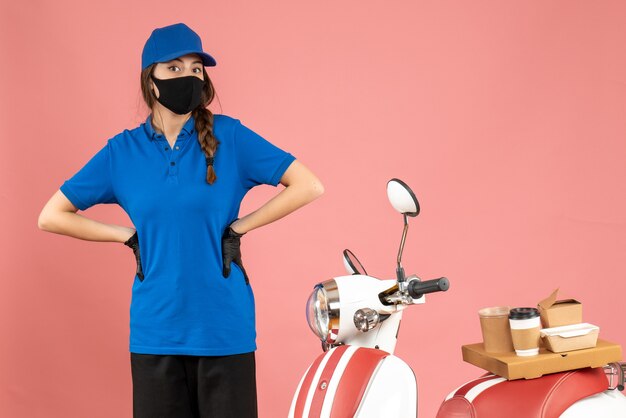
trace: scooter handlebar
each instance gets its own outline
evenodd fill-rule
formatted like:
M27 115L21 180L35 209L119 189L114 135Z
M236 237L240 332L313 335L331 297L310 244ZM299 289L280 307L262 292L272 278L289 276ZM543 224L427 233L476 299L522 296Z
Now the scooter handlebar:
M427 293L431 293L439 291L447 291L449 288L449 282L447 278L443 277L440 278L426 281L422 281L415 279L410 281L408 285L408 290L409 294L412 298L417 299L421 297Z

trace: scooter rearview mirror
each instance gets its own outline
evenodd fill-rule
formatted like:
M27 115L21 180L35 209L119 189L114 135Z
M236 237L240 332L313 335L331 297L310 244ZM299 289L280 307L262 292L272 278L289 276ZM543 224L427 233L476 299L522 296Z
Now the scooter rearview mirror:
M343 259L344 265L348 273L352 275L359 274L363 275L367 275L367 272L358 259L348 248L343 251Z
M397 259L396 277L399 284L402 283L401 290L405 291L404 286L406 279L404 270L401 263L402 254L408 229L408 223L407 216L416 217L420 211L419 203L415 195L408 185L401 180L393 178L387 182L387 193L389 201L394 208L403 215L404 227Z
M417 216L420 211L419 203L415 195L408 185L399 179L393 178L387 183L387 192L388 198L391 204L396 210L402 214L413 217Z

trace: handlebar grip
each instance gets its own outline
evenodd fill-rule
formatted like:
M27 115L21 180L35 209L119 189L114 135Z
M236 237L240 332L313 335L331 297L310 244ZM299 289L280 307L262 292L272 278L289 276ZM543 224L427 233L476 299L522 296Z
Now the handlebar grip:
M420 281L416 279L410 281L408 286L408 290L409 294L412 298L417 299L421 297L427 293L431 293L439 291L447 291L449 288L449 282L447 278L441 277L442 278L425 281Z

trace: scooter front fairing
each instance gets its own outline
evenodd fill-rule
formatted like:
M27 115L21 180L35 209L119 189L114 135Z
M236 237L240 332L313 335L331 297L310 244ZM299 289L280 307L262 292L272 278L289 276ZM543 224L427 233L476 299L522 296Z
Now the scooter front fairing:
M409 366L399 358L383 350L349 345L340 345L318 356L309 367L300 382L289 411L289 418L319 417L324 418L343 418L347 417L368 418L390 417L399 418L415 418L417 405L417 391L415 375Z

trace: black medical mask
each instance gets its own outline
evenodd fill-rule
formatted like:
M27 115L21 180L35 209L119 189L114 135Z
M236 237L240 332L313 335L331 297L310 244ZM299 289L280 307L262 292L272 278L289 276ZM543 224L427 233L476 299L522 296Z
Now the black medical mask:
M200 105L202 97L202 93L205 81L195 76L190 76L178 77L167 79L158 79L151 74L151 77L159 91L159 96L157 99L153 90L153 94L158 102L175 113L181 115L186 114L190 112Z

